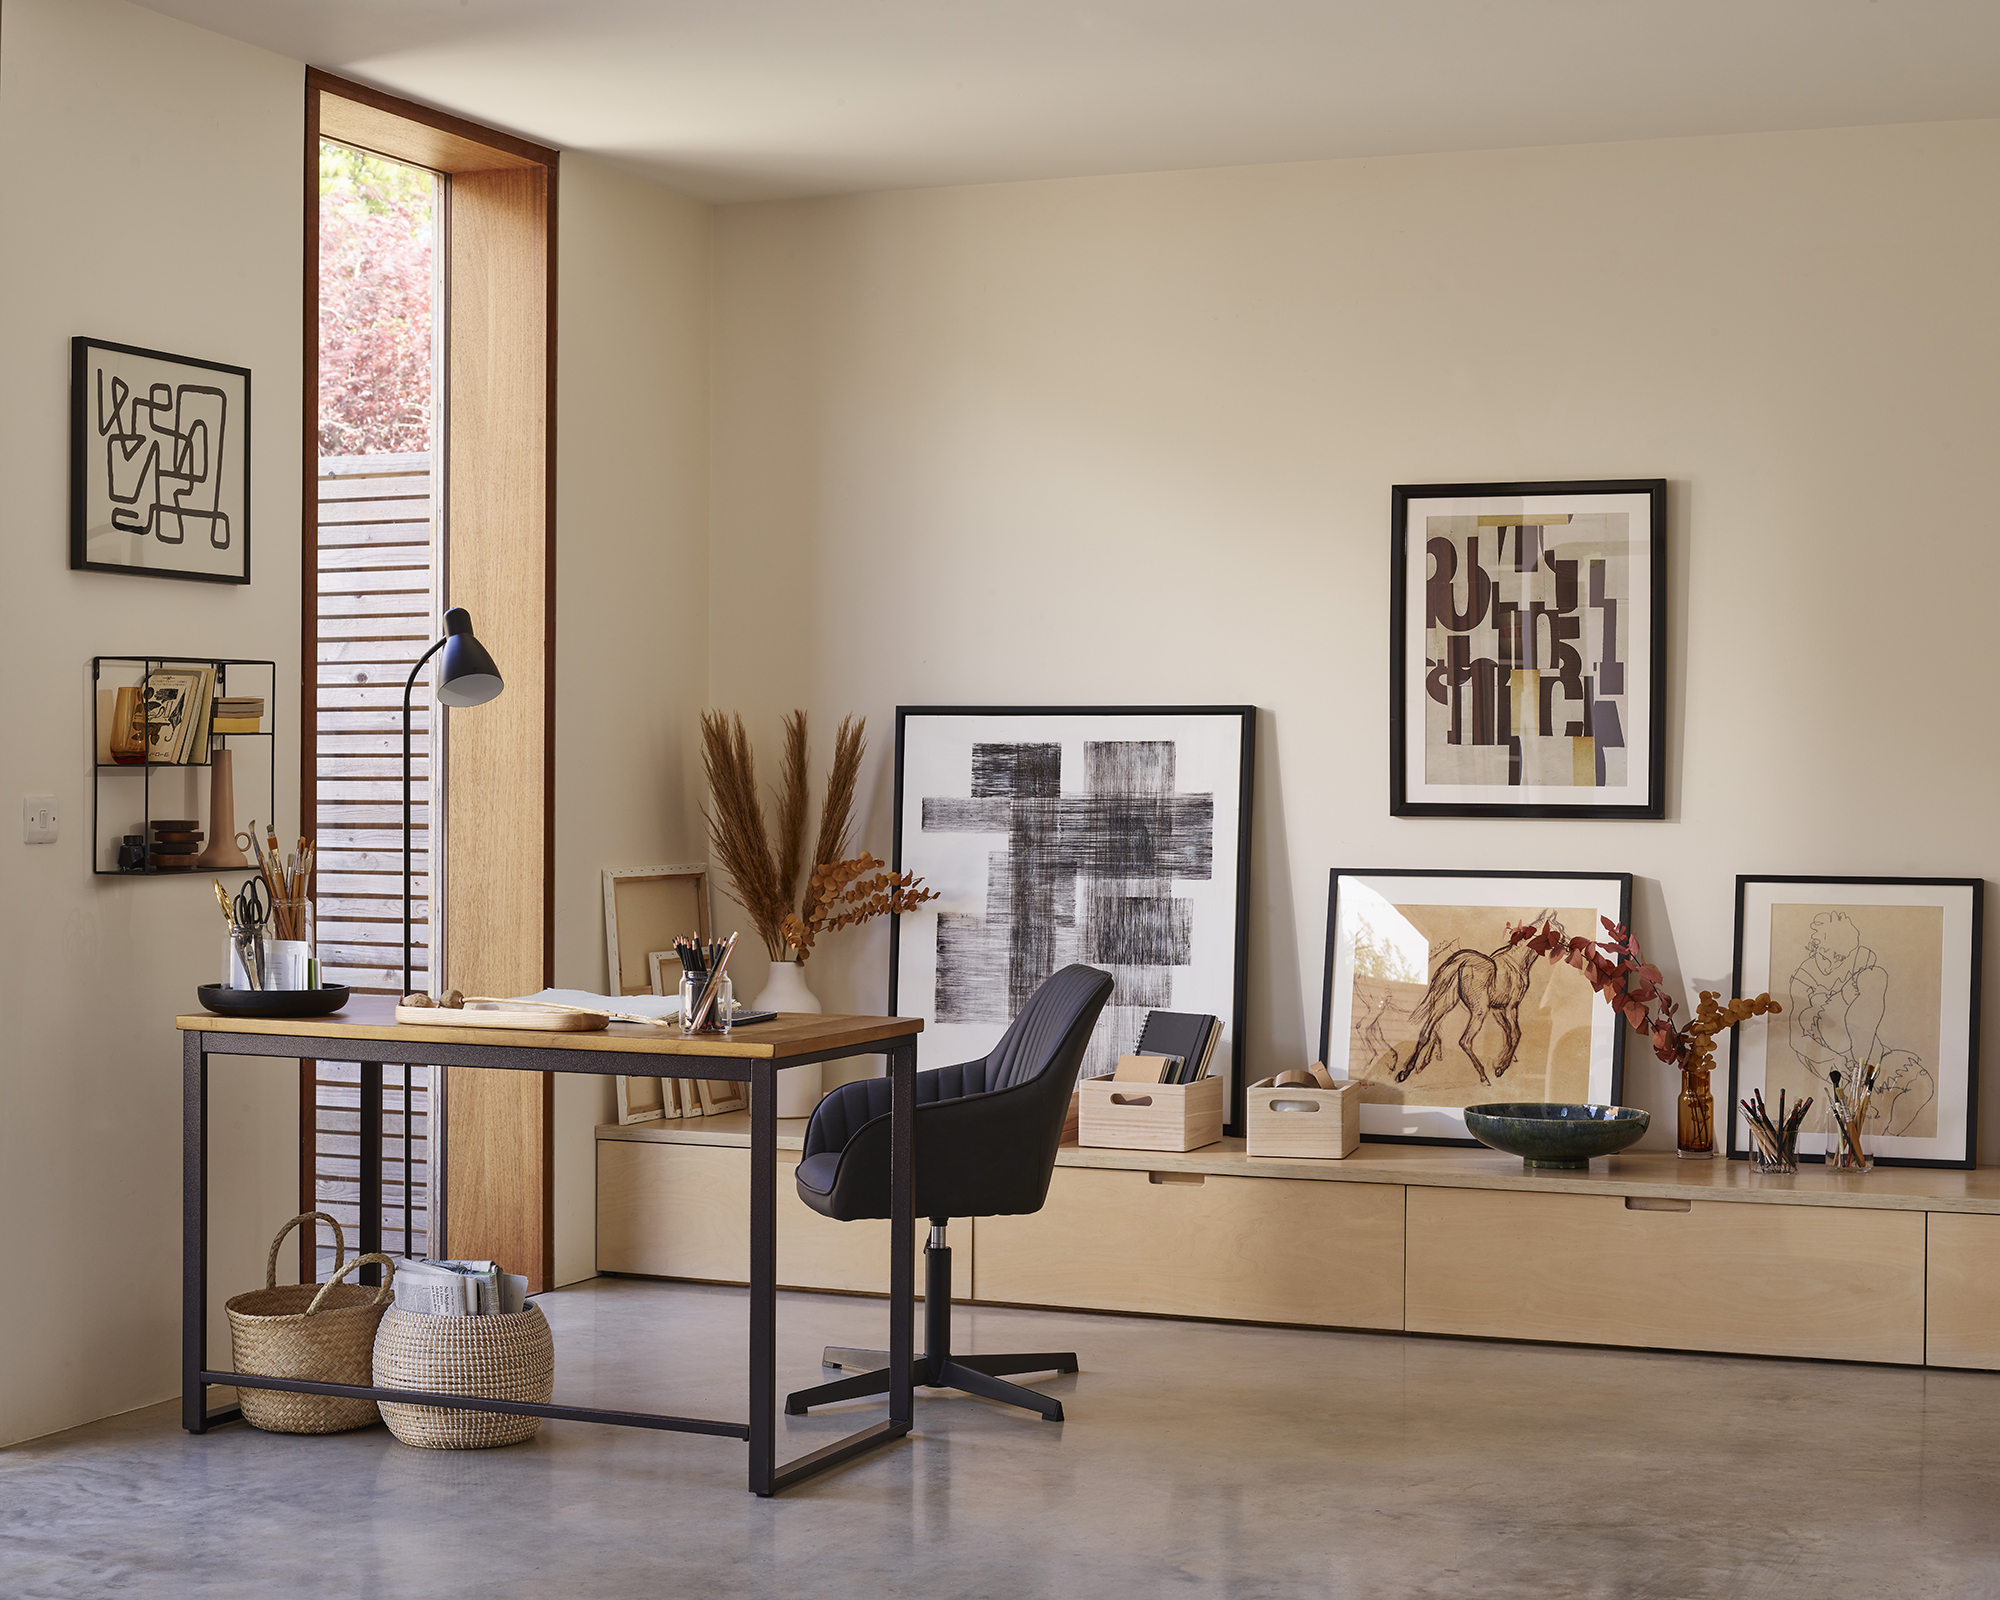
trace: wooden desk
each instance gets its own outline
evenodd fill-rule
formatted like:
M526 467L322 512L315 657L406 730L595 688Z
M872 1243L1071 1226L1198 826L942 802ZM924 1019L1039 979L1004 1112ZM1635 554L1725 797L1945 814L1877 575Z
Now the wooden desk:
M861 1054L887 1054L892 1085L890 1368L901 1376L913 1371L914 1075L919 1018L788 1015L720 1037L683 1040L676 1031L615 1022L603 1033L559 1033L397 1025L390 997L356 997L337 1018L295 1020L189 1015L175 1019L183 1038L184 1189L183 1427L194 1434L239 1415L237 1408L208 1412L206 1387L230 1384L735 1437L749 1443L748 1488L765 1497L910 1431L913 1413L912 1385L906 1375L894 1380L888 1419L782 1466L776 1462L775 1283L776 1074L785 1067ZM749 1420L733 1422L289 1380L206 1368L208 1063L210 1054L294 1059L303 1054L361 1060L363 1151L379 1146L381 1066L395 1064L733 1080L748 1084L750 1153ZM379 1208L363 1204L362 1254L379 1248Z

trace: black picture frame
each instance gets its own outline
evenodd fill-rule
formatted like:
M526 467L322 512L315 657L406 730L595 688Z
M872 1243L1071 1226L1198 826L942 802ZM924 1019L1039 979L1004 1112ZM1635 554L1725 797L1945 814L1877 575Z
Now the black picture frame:
M1441 882L1507 880L1517 882L1583 882L1615 887L1616 915L1608 910L1609 897L1599 888L1596 910L1624 928L1630 925L1633 875L1621 872L1349 867L1330 870L1318 1059L1337 1074L1351 1073L1343 1052L1334 1050L1333 1030L1336 1013L1336 975L1340 920L1340 886L1343 879L1417 879ZM1390 1120L1416 1116L1420 1122L1448 1123L1453 1111L1462 1130L1462 1108L1431 1104L1413 1110L1395 1105L1370 1104L1365 1095L1361 1107L1361 1138L1367 1142L1486 1148L1476 1139L1460 1132L1396 1133L1381 1131ZM1588 994L1593 1032L1593 1057L1600 1030L1609 1026L1602 1039L1607 1053L1605 1099L1591 1103L1619 1104L1622 1094L1627 1028L1623 1020L1594 994ZM1496 1083L1483 1097L1497 1102L1518 1098ZM1601 924L1570 930L1595 939L1602 935ZM1455 1021L1458 1008L1454 1005L1441 1015ZM1592 1077L1597 1078L1600 1066L1593 1060ZM1575 975L1576 984L1583 985L1582 974Z
M248 368L77 335L71 339L69 565L72 570L231 584L251 582L251 372ZM150 395L164 387L173 412L172 426L154 425L152 401L137 399L141 381ZM187 485L169 492L162 478ZM135 413L149 413L143 431ZM104 559L113 550L131 559Z
M911 864L914 854L905 826L912 761L913 724L940 718L1015 720L1213 718L1235 725L1237 745L1234 791L1236 836L1229 860L1235 881L1228 902L1233 920L1229 960L1230 995L1227 1007L1229 1095L1226 1135L1241 1136L1247 1064L1246 1045L1250 878L1257 707L1241 705L1106 706L898 706L896 716L893 854L895 871L923 870L923 863ZM888 1012L898 1014L903 1003L905 916L891 916ZM935 993L914 1011L931 1022ZM907 913L928 921L934 913ZM926 1038L934 1037L937 1029L928 1026Z
M1945 911L1940 952L1937 1060L1917 1065L1929 1069L1939 1133L1924 1141L1934 1147L1925 1152L1899 1135L1872 1148L1875 1166L1969 1170L1976 1167L1984 879L1877 876L1738 874L1736 882L1732 991L1741 996L1746 982L1778 999L1786 1009L1775 1017L1754 1019L1730 1029L1727 1156L1748 1160L1750 1141L1738 1101L1769 1080L1773 1029L1789 1031L1800 1025L1794 984L1788 980L1783 994L1773 987L1771 917L1763 886L1861 890L1838 901L1820 897L1794 899L1772 892L1769 902L1863 911L1855 933L1858 954L1875 966L1880 958L1858 941L1870 937L1865 914L1873 909L1939 906ZM1867 1045L1880 1044L1875 1063L1896 1070L1890 1058L1913 1053L1890 1042L1896 1026L1885 1007ZM1800 1131L1800 1162L1824 1161L1817 1106Z
M1666 482L1665 478L1399 485L1392 489L1390 615L1390 814L1395 817L1622 819L1656 820L1666 814ZM1421 707L1411 688L1413 658L1420 696L1431 673L1419 636L1416 657L1410 657L1411 510L1427 501L1491 501L1561 496L1596 502L1615 496L1646 498L1648 559L1630 564L1633 581L1644 571L1648 591L1642 605L1648 632L1643 655L1648 671L1643 705L1648 724L1642 729L1619 729L1624 749L1643 748L1649 758L1643 797L1617 802L1555 799L1560 788L1520 785L1540 798L1515 802L1492 797L1476 800L1450 798L1436 792L1451 786L1438 784L1413 795L1409 778L1410 738L1423 739ZM1508 782L1515 785L1521 763L1517 740ZM1496 714L1507 717L1505 690L1496 687ZM1500 670L1492 660L1471 664L1491 669L1496 682ZM1585 708L1587 718L1593 702L1586 679ZM1602 794L1602 789L1578 789L1577 794ZM1628 713L1638 697L1626 698Z

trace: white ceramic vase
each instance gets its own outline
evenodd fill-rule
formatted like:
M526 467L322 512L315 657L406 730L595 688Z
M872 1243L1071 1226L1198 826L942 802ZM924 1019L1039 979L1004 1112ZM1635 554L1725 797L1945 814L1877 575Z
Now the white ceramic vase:
M800 962L773 962L767 983L751 1002L751 1010L814 1014L823 1013L822 1003L807 985ZM788 1068L777 1075L777 1115L781 1118L809 1117L822 1096L820 1063Z

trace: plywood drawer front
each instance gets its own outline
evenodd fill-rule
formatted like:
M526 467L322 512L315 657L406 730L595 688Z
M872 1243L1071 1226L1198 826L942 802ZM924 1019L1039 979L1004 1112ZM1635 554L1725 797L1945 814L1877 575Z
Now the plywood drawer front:
M598 1140L597 1265L603 1271L736 1282L748 1281L749 1157L748 1148Z
M1045 1208L1034 1215L979 1219L975 1293L981 1300L1336 1326L1398 1328L1402 1325L1403 1188L1387 1185L1208 1176L1202 1183L1152 1183L1147 1172L1058 1167Z
M2000 1369L2000 1216L1934 1213L1928 1218L1927 1358L1931 1365Z
M746 1147L599 1140L597 1266L603 1271L733 1282L748 1281L750 1151ZM780 1151L777 1174L777 1273L780 1286L882 1293L888 1290L889 1223L884 1220L841 1223L812 1211L798 1196L795 1181L797 1153ZM951 1229L954 1274L961 1287L972 1282L974 1230L962 1221ZM916 1289L923 1292L922 1249L928 1222L918 1219Z
M1925 1219L1923 1213L1696 1201L1686 1210L1629 1209L1621 1197L1411 1187L1408 1191L1407 1326L1413 1331L1910 1363L1924 1361Z

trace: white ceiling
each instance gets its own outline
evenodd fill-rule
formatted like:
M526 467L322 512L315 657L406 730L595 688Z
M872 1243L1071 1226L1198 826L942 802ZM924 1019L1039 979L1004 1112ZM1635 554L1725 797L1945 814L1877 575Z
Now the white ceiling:
M557 147L602 155L704 198L728 201L946 184L1385 154L2000 116L2000 0L138 0L149 8Z

